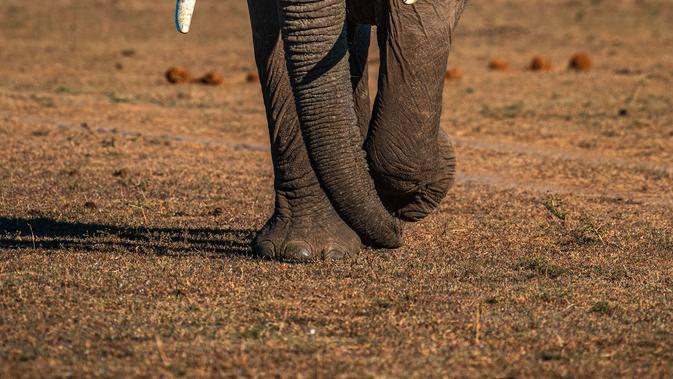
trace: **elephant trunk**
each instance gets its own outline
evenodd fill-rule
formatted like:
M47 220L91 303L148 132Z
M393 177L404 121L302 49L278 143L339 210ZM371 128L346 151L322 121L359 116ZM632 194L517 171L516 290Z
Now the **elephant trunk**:
M346 11L345 0L280 0L283 38L289 75L295 97L302 133L312 165L322 186L336 210L365 243L381 247L397 247L401 245L401 222L390 215L379 199L368 171L365 155L362 149L362 138L357 126L349 69L345 21Z

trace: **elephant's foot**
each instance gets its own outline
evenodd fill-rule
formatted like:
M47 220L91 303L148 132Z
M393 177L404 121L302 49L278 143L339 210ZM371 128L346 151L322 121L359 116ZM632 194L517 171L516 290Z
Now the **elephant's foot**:
M286 201L277 201L277 207L273 215L257 235L254 242L254 251L259 255L270 258L296 262L303 262L319 260L337 260L353 256L358 253L361 247L361 242L357 234L348 227L335 211L325 196L321 194L320 206L309 207L314 198L294 199L292 202L301 206L292 206Z
M436 166L426 175L426 179L416 178L409 174L405 179L395 175L380 174L378 170L371 170L383 203L393 214L402 220L412 222L421 220L437 208L455 181L456 159L453 145L447 134L440 128L438 138L438 157Z

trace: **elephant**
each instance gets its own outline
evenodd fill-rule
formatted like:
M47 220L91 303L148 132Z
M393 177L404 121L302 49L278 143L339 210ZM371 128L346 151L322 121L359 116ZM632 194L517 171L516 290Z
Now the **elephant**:
M444 75L455 28L468 0L248 0L255 60L260 80L269 132L274 173L275 211L254 239L253 248L258 255L280 260L299 261L342 259L357 254L363 245L389 249L401 247L404 223L420 220L436 209L454 182L456 164L453 144L440 127ZM376 97L371 105L368 84L368 55L373 25L376 27L380 64Z

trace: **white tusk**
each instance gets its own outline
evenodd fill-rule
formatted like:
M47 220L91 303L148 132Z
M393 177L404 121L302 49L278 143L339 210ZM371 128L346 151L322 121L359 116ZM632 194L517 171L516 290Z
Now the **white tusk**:
M177 0L176 7L175 18L177 30L182 33L188 33L190 28L191 20L195 6L196 0Z
M404 4L410 5L416 3L417 0L403 0Z

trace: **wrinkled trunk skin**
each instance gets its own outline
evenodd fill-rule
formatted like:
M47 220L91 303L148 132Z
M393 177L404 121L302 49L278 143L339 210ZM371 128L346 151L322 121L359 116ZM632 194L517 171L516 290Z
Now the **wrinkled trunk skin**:
M377 12L378 38L381 64L379 72L378 91L365 148L368 154L369 166L384 204L404 221L417 221L431 213L439 204L452 184L455 170L455 157L449 140L440 130L444 77L454 29L465 5L466 0L423 0L409 6L400 0L380 0Z
M375 246L392 248L401 246L402 223L388 213L378 197L372 180L368 173L365 155L361 147L363 141L357 125L348 61L345 21L346 12L345 0L280 0L281 26L289 75L300 120L301 129L311 162L321 184L336 210L365 243Z

